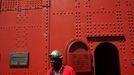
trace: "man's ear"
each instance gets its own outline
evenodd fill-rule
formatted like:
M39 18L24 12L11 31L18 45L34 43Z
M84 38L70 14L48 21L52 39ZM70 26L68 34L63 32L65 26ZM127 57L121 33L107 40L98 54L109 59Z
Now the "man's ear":
M60 56L60 59L63 59L63 56Z

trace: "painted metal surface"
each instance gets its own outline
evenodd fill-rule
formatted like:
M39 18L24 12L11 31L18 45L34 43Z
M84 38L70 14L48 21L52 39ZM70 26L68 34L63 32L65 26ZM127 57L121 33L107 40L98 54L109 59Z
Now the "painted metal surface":
M64 63L69 64L75 64L72 62L67 62L76 59L69 56L73 56L69 51L69 46L73 40L77 40L85 43L88 47L89 63L88 62L87 67L91 68L89 70L84 68L78 70L75 65L74 67L78 75L86 75L88 74L93 75L97 75L95 67L97 65L94 61L99 59L95 57L95 51L100 49L95 49L101 44L105 42L111 43L117 48L119 55L118 54L119 59L120 75L134 75L134 64L133 66L134 60L134 16L134 1L132 0L76 0L0 0L0 75L45 75L50 66L49 62L48 55L53 49L60 49L64 57ZM29 52L29 68L10 68L10 52ZM78 56L77 53L73 54ZM108 62L105 59L104 62ZM100 51L100 53L102 52L104 51ZM84 63L80 64L81 65Z

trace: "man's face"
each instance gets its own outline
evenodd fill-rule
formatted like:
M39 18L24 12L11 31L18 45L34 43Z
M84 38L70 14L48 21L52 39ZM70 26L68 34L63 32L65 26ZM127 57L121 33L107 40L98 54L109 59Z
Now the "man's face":
M59 58L50 58L50 60L51 66L55 68L55 69L59 69L60 68L62 64L62 60Z
M55 65L57 61L56 62L56 58L50 58L51 67L52 66L54 66Z

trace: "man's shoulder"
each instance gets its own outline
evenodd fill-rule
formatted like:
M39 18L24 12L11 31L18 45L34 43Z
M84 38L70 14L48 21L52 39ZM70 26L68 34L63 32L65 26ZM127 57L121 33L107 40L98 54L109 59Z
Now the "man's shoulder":
M72 70L74 69L70 66L68 65L67 65L66 64L65 69Z
M63 75L75 75L75 71L74 70L71 66L67 65L66 64L65 69L63 72Z
M49 70L48 68L47 75L51 75L50 74L52 70L52 67L51 66Z
M52 70L53 68L54 67L50 67L49 70Z

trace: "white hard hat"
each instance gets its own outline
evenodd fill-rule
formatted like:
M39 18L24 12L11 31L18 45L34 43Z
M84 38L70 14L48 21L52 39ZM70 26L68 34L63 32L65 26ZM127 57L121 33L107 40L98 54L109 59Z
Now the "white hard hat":
M60 52L59 50L54 50L54 52L53 50L49 56L51 58L63 58L63 57Z

